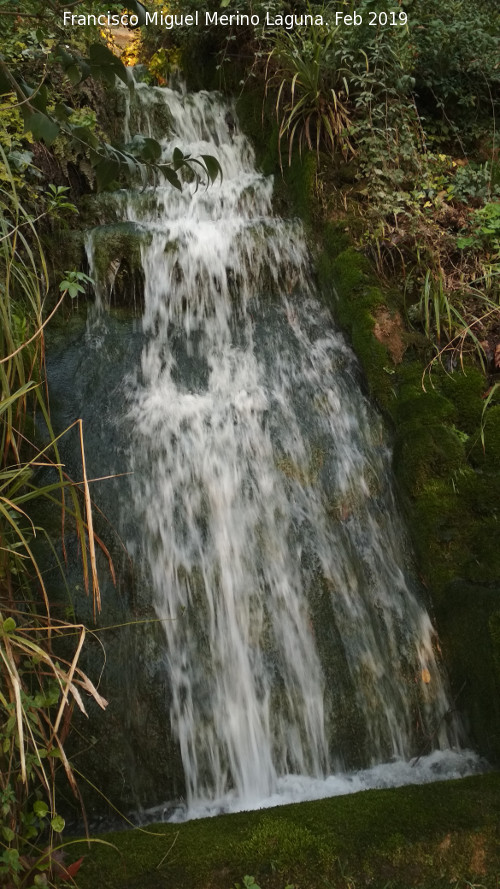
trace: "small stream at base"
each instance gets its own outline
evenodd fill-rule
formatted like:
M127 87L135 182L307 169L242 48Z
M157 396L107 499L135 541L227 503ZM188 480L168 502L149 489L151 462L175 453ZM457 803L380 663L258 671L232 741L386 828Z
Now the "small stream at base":
M79 383L70 397L78 411L78 397L103 408L99 388L106 393L104 409L86 444L102 452L109 435L115 451L107 470L133 473L104 505L124 538L141 584L162 623L165 726L181 757L185 786L182 805L174 809L171 787L159 787L150 807L142 805L142 820L191 817L352 792L361 789L456 777L479 769L479 760L464 745L463 731L448 692L431 621L407 567L411 561L391 487L390 454L381 420L362 394L355 358L317 297L301 225L272 216L272 180L257 173L250 145L238 129L234 110L214 93L189 94L138 84L126 107L125 130L161 138L165 161L177 146L188 155L215 154L223 170L223 181L209 188L186 183L181 194L167 187L129 189L112 196L118 218L133 222L141 233L146 305L141 325L129 323L131 343L115 369L102 281L80 346L94 367L91 384ZM98 277L95 255L103 231L96 227L87 237L90 270ZM54 367L51 387L61 394L61 376ZM99 383L98 367L109 367L110 377Z

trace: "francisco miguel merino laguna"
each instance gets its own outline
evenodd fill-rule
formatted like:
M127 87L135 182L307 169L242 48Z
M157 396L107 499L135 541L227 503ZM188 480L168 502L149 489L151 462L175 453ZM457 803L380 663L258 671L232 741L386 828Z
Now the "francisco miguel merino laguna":
M156 11L152 13L146 11L145 25L159 25L171 30L175 27L204 25L233 26L261 25L260 15L254 14L244 14L240 13L228 14L205 11L202 15L198 10L191 14L166 14ZM100 14L75 14L65 10L63 14L63 25L98 25L102 27L125 26L137 27L139 23L138 15L128 13L118 14L109 12ZM278 14L272 15L268 12L262 24L272 27L283 27L290 30L295 27L300 26L323 25L325 21L322 15L310 15Z

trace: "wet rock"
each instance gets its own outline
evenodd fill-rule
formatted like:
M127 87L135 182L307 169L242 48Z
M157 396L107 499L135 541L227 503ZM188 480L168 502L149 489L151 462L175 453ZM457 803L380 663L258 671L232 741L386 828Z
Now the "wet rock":
M138 309L142 308L144 297L144 277L141 254L141 245L148 242L150 234L139 225L129 222L100 226L88 233L87 244L90 272L96 283L96 295L110 306L132 307Z

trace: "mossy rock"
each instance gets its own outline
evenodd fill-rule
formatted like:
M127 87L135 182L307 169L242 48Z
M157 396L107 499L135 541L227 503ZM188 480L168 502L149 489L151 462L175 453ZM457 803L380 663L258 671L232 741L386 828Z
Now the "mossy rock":
M455 479L455 487L462 504L464 512L480 519L500 516L500 472L487 472L475 470L467 466Z
M492 645L492 653L494 674L497 687L500 689L500 591L499 589L498 609L491 614L488 621L489 633Z
M495 470L500 468L500 405L496 404L487 408L484 414L482 430L482 440L480 435L478 436L471 452L471 459L474 465L487 469L491 469Z
M486 387L486 381L483 373L476 368L470 367L463 372L455 372L451 374L441 373L439 381L439 387L442 393L455 405L457 413L456 422L460 429L469 434L473 434L479 427L481 420L484 403L482 396Z
M473 558L468 566L467 575L472 580L479 578L486 583L500 582L500 517L497 510L482 520L474 523L472 527L473 535L471 543L473 554Z
M295 154L290 165L284 169L284 179L292 199L292 211L301 218L306 225L311 225L316 207L315 190L315 183L318 163L316 156L313 152L308 152L301 157Z
M257 89L246 88L240 91L236 103L236 110L240 127L251 142L255 150L257 167L266 175L278 174L275 185L280 191L280 176L278 140L279 128L276 117L271 108L268 109L270 113L263 113L263 97L261 91Z
M340 253L334 258L330 269L335 286L341 298L347 299L351 299L364 293L372 280L372 276L368 260L354 248L350 247Z
M101 226L91 232L94 267L94 273L97 278L97 285L110 295L110 301L113 305L132 306L142 305L144 294L144 278L142 264L141 245L150 241L151 234L136 223L125 222Z
M328 239L332 255L325 249L320 256L318 262L320 283L324 297L334 316L349 336L362 367L369 391L387 413L391 413L395 394L393 384L393 361L387 347L380 342L374 335L376 309L387 306L387 295L376 285L367 258L353 248L337 251L343 240L342 232L331 226L328 229Z
M428 483L435 479L450 479L466 465L464 444L453 429L443 424L423 425L416 420L399 428L396 437L394 456L397 475L405 490L412 495L425 492Z
M98 226L112 225L120 222L123 217L123 208L121 204L116 198L116 193L103 191L95 194L86 195L81 198L79 206L79 221L81 225L91 228Z
M386 347L377 341L373 333L374 319L369 313L365 313L364 324L354 328L352 335L352 345L359 359L365 375L370 393L375 397L381 407L389 412L391 403L395 396L392 383L391 368L392 361Z
M421 571L431 590L434 603L439 603L443 588L455 578L464 574L466 566L472 561L471 544L472 533L460 499L447 479L428 481L412 504L409 515L411 533Z
M177 824L161 824L148 831L130 831L107 835L104 839L113 845L97 845L88 852L77 878L81 889L98 886L104 889L229 889L243 882L244 875L251 874L261 889L285 889L286 884L304 889L360 887L403 889L442 889L460 885L480 884L485 889L496 889L500 868L500 847L498 843L498 824L500 820L500 775L489 774L456 781L365 792L316 801Z
M446 659L449 666L453 684L452 692L456 698L457 707L466 714L469 739L475 748L493 760L500 760L500 585L482 585L461 580L450 583L444 591L437 613L439 626Z
M396 422L405 426L431 426L437 424L452 422L456 419L457 413L455 406L446 398L434 390L423 391L421 387L415 390L403 389L398 398L395 413Z

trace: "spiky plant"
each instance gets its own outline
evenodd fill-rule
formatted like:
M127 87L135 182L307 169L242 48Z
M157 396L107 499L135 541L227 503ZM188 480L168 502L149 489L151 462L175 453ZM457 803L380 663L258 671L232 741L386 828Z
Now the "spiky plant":
M354 152L349 136L350 119L348 79L336 40L338 28L313 25L304 33L298 30L281 32L267 58L266 75L266 92L277 90L275 106L279 127L279 142L286 140L288 147L288 159L290 164L295 144L301 150L306 147L317 152L324 150L332 154L339 150L344 156Z

